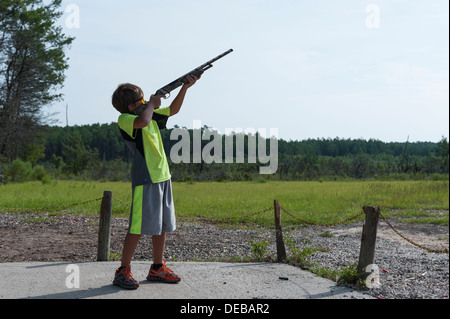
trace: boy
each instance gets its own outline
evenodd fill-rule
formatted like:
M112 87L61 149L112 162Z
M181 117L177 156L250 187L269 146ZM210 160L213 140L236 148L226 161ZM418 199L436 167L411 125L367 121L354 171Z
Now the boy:
M170 107L160 108L162 96L151 96L150 101L146 103L143 92L139 87L131 84L122 84L117 88L112 97L112 104L121 114L118 119L118 123L121 133L133 155L132 176L132 204L129 222L129 229L124 241L121 263L121 267L116 270L113 284L126 289L135 289L139 288L139 282L134 279L131 273L131 260L141 235L152 235L153 261L147 277L148 281L159 281L167 283L177 283L182 279L167 267L163 258L166 232L171 232L176 229L174 208L171 184L171 177L159 130L166 129L167 118L178 113L183 103L187 91L199 78L192 76L187 76L188 83L183 85Z

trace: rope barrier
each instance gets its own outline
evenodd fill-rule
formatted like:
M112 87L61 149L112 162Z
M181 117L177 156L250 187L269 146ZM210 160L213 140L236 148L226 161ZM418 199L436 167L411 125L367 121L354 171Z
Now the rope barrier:
M116 198L114 198L112 199L122 204L123 205L131 207L131 204L128 203Z
M58 211L66 209L72 207L84 205L93 202L102 200L102 198L97 198L95 199L89 200L77 203L67 204L69 205L63 205L51 206L39 208L0 208L0 211L6 211L28 213L33 213L43 211Z
M417 247L421 248L430 252L442 254L440 253L449 253L449 250L447 249L432 249L416 243L402 234L396 229L394 227L380 212L380 216L387 225L398 235L411 244Z
M264 213L274 210L273 209L272 207L267 209L255 212L245 215L233 217L227 217L217 218L214 220L233 220L238 219L245 218L258 215Z
M434 253L445 253L449 254L449 250L444 248L445 249L432 249L416 243L402 234L380 213L380 216L387 225L398 235L405 240L411 244L415 246ZM361 216L364 212L364 211L354 216L339 222L332 223L328 224L324 224L306 221L295 216L289 212L283 207L280 204L280 207L286 214L295 219L301 222L309 225L318 226L322 226L326 227L335 226L346 223L355 219Z
M97 198L86 201L64 205L51 206L33 209L27 208L0 208L0 211L5 211L29 213L43 211L48 211L63 210L72 207L79 206L102 200L102 198ZM328 227L335 226L347 223L356 219L363 215L365 211L362 211L358 214L354 216L338 222L325 224L307 221L296 216L295 216L280 205L280 209L289 216L296 220L300 221L302 223L314 226L319 226ZM433 249L419 244L413 241L402 234L380 213L380 216L385 223L399 236L411 244L422 249L435 253L449 253L449 249ZM212 221L228 221L250 217L265 213L274 209L272 207L259 211L234 217L226 217L213 219L203 218L201 219ZM130 204L115 198L113 199L124 205L131 206Z
M353 220L358 218L359 217L364 213L363 211L360 213L354 216L349 218L342 221L337 222L328 224L324 224L312 222L307 221L299 218L293 215L289 212L282 206L280 204L280 207L283 211L284 212L291 217L303 223L310 225L317 226L321 226L328 227L335 226L346 223Z

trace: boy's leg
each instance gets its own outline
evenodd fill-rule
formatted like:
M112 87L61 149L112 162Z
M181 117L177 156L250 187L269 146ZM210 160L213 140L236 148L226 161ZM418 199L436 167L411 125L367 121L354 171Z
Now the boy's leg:
M163 258L165 246L165 242L166 236L165 232L162 232L161 235L153 235L152 238L153 248L153 252L154 264L158 264L162 265L163 263Z
M152 237L153 245L154 263L151 267L147 276L147 280L152 281L158 281L168 283L178 283L181 279L179 276L175 275L173 271L166 266L166 262L163 258L165 243L165 231L160 235L155 235Z
M139 286L139 282L134 279L131 270L130 264L135 250L141 236L142 235L138 235L127 233L126 237L125 237L123 250L122 252L121 267L116 270L113 282L113 284L121 287L127 289L137 289Z
M142 235L139 235L127 233L125 239L122 253L121 266L124 267L130 266L132 258L133 255L141 236Z

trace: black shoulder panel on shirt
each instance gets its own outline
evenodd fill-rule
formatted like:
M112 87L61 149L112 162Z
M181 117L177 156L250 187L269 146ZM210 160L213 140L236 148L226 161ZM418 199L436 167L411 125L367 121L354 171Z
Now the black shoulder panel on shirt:
M136 149L145 157L143 145L143 142L142 129L135 129L133 132L133 134L137 137L134 139L121 129L119 129L121 134L125 141L131 142L136 144Z
M154 120L157 124L159 129L166 129L167 127L167 122L169 117L168 116L156 113L153 113L152 120Z

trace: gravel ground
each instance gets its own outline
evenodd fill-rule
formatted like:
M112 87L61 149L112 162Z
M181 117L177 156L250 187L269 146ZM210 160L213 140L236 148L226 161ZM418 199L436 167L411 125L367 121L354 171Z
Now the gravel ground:
M46 217L42 215L1 213L0 218L0 262L56 261L95 261L97 252L98 218L74 217ZM384 222L380 221L376 246L375 263L380 285L369 290L370 294L379 298L394 299L449 299L449 254L432 253L411 244L393 232ZM167 235L165 258L174 261L226 261L251 260L252 256L251 242L261 243L268 241L266 256L273 261L276 257L275 235L273 229L250 227L227 229L207 222L178 222L178 229L173 233ZM290 230L282 230L287 243L287 251L290 255L292 245L301 250L307 247L320 248L309 257L311 262L317 263L322 267L341 270L358 262L362 224L352 224L329 227L300 227ZM415 224L411 225L398 224L393 221L394 226L408 238L419 244L436 249L449 248L449 226L444 226ZM112 219L111 253L119 256L128 223L127 219ZM152 252L150 237L143 236L135 252L134 260L151 260Z

